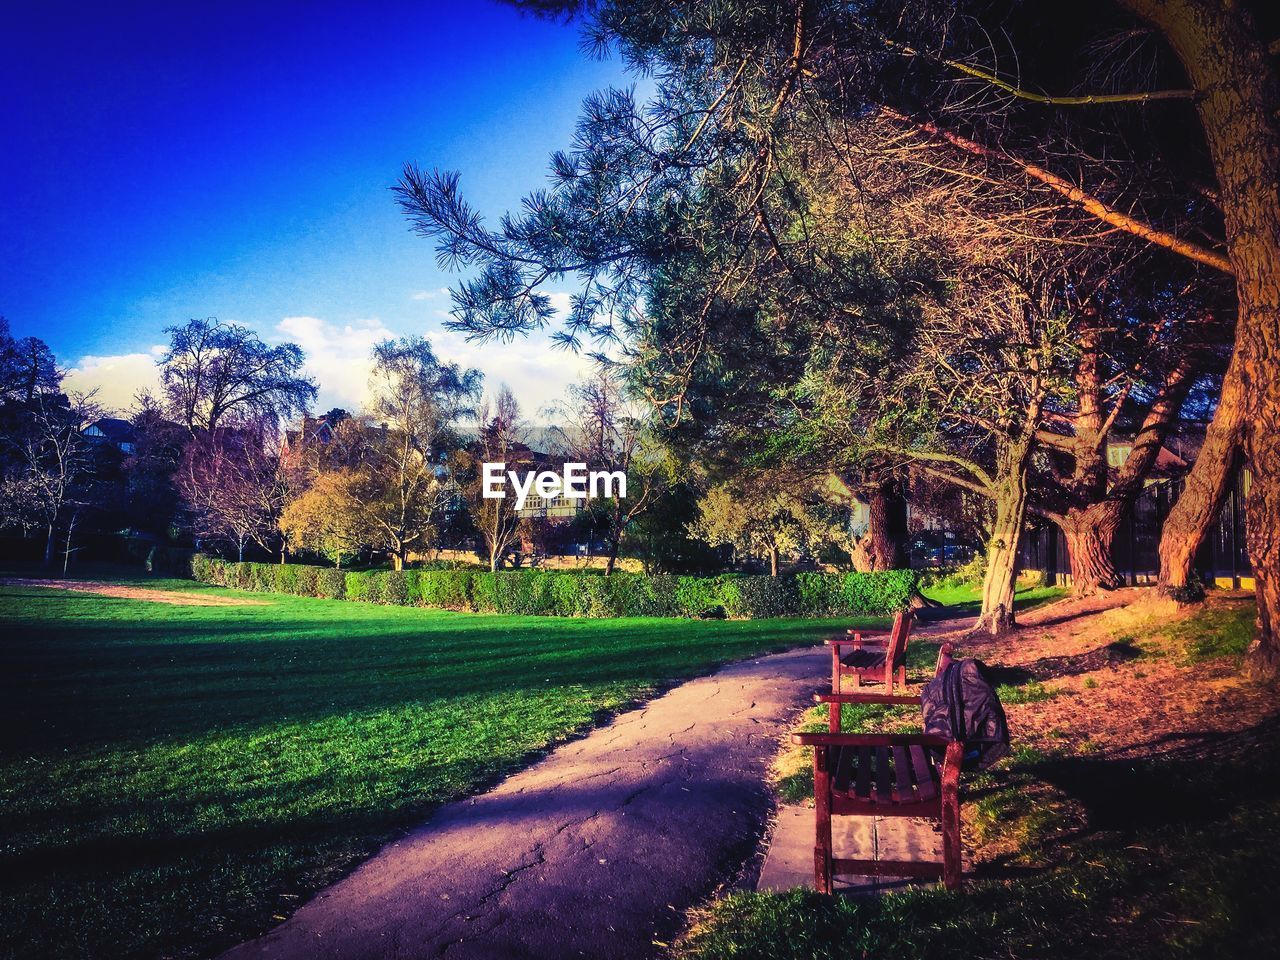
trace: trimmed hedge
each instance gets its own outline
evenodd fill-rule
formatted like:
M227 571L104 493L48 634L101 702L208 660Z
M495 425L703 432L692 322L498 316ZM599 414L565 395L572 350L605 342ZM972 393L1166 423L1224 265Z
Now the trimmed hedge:
M190 561L191 576L204 583L247 590L336 599L517 615L543 615L596 618L638 616L753 619L790 616L831 616L891 613L906 606L917 589L918 575L914 570L842 574L800 573L772 577L729 574L707 577L614 573L607 577L595 573L530 570L482 571L459 569L353 572L297 564L237 563L197 554Z

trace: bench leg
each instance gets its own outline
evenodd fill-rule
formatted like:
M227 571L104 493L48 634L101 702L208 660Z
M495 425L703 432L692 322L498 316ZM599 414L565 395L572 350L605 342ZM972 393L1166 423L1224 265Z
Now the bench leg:
M963 749L959 743L953 742L948 747L943 769L941 788L942 792L941 803L943 858L943 883L948 890L958 890L961 886L962 864L961 826L959 796L959 775Z
M833 873L832 834L830 803L830 776L828 770L829 750L825 747L815 747L815 826L816 830L814 854L815 862L815 887L819 893L828 894L832 892Z

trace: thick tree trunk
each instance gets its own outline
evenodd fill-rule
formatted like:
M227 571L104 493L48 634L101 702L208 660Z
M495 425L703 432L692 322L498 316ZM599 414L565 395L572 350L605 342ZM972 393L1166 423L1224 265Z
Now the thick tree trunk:
M1115 589L1124 585L1124 581L1116 569L1112 557L1112 544L1123 515L1124 503L1111 500L1093 504L1084 509L1071 509L1059 524L1068 547L1073 591L1076 595L1085 596L1094 594L1101 590Z
M997 501L997 514L987 546L987 569L983 585L982 604L975 630L997 635L1015 625L1014 599L1016 592L1017 562L1017 548L1025 517L1025 488L1019 493L1011 492Z
M53 559L55 532L54 524L50 523L47 529L47 535L44 553L43 566L46 568L52 568Z
M615 569L620 548L620 537L616 536L611 538L604 573L607 576L613 573Z
M907 504L897 483L886 479L873 488L868 498L869 516L868 535L870 542L871 569L878 571L903 568L907 565L906 545L907 533Z
M775 548L770 548L767 552L770 564L770 575L775 577L778 576L779 560L779 551Z
M402 545L393 550L391 555L392 569L396 571L400 571L404 570L406 562L405 555L407 552Z
M1252 673L1273 677L1280 674L1280 464L1280 197L1276 188L1280 180L1280 78L1258 25L1253 21L1249 5L1208 0L1122 0L1131 9L1154 22L1172 45L1198 94L1196 105L1219 184L1230 261L1235 278L1239 311L1233 362L1242 383L1244 402L1242 442L1254 478L1248 501L1247 540L1257 586L1258 614L1257 629L1247 657Z

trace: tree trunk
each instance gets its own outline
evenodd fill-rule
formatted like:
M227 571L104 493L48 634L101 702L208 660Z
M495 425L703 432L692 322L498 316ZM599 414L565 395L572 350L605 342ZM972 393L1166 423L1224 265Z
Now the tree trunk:
M1244 402L1242 441L1254 477L1248 500L1247 540L1257 588L1258 614L1256 632L1248 653L1249 668L1256 675L1273 677L1280 673L1280 501L1280 203L1277 198L1280 169L1280 78L1248 4L1201 0L1123 0L1127 6L1154 22L1172 45L1198 94L1196 105L1218 181L1231 265L1235 277L1239 312L1232 367L1238 369ZM1217 411L1229 421L1234 412Z
M243 539L239 539L237 544L238 548L238 561L243 563L243 555L245 543Z
M490 543L490 572L496 572L498 568L498 554L497 543L496 540Z
M54 523L49 523L47 531L47 535L43 563L44 568L52 568L55 532Z
M614 572L620 548L620 536L612 536L610 543L604 573L607 577Z
M778 576L779 556L779 551L775 548L769 548L767 552L770 564L770 575L775 577Z
M1182 493L1174 503L1164 524L1159 545L1159 588L1166 593L1186 587L1193 578L1195 558L1223 507L1238 460L1237 454L1244 418L1244 383L1239 373L1239 355L1237 351L1225 376L1216 413L1207 430L1205 440L1192 468L1186 476Z
M392 569L396 571L400 571L404 570L406 561L404 556L407 552L401 545L391 552Z
M1111 553L1113 541L1120 524L1125 506L1123 502L1108 500L1080 509L1072 508L1059 524L1067 544L1074 593L1079 596L1093 595L1099 591L1115 589L1124 585L1124 580L1115 568Z
M907 504L896 481L889 479L881 482L874 487L868 498L869 516L868 535L871 541L872 569L877 571L903 568L907 566L906 548L907 530Z
M974 630L997 635L1014 626L1018 547L1026 516L1028 487L1027 476L1031 445L1030 439L1004 444L997 455L996 474L995 518L987 546L987 571L984 579L981 610Z
M864 573L873 572L876 568L871 546L871 539L869 535L865 535L858 538L850 552L851 567L856 572Z

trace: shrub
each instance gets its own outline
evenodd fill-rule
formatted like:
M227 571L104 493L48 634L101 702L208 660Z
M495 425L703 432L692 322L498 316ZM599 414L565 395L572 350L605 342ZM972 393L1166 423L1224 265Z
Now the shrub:
M496 580L497 574L491 571L483 571L473 575L471 582L470 597L472 609L481 612L497 612L497 597Z
M385 604L403 606L409 602L409 578L405 570L392 570L379 575L378 592L376 599Z
M272 592L275 587L275 565L264 563L255 562L246 564L247 570L248 589L258 592Z
M823 573L804 572L796 574L795 578L800 608L807 614L847 613L844 592L839 579Z
M731 602L724 604L728 613L731 617L751 619L797 615L805 611L801 603L801 597L796 578L792 576L762 576L744 576L736 582L736 594Z
M843 587L845 610L858 613L890 613L906 608L918 587L918 574L913 570L891 570L873 573L850 573L843 575Z
M471 588L474 571L464 569L446 570L435 570L419 571L410 583L410 591L409 602L424 606L458 610L466 610L472 607Z
M776 577L727 574L711 577L652 575L618 572L606 577L597 572L561 572L521 569L494 572L463 568L398 571L344 571L299 564L236 563L198 554L189 560L191 576L203 582L258 591L271 591L326 598L509 614L591 617L640 616L734 617L751 618L891 613L908 605L920 579L913 570L842 574L804 573Z
M723 618L726 614L724 602L720 588L723 579L682 575L675 578L674 598L675 606L681 615L697 618Z
M322 568L309 565L297 565L297 595L311 597L317 596L318 576Z
M275 566L274 571L275 591L280 593L293 594L298 593L299 565L293 564L280 564Z
M372 581L375 574L363 572L347 571L344 577L344 591L345 599L357 601L368 601L377 599L371 588L373 585Z
M345 572L337 569L319 568L317 572L314 595L321 598L332 599L343 599L345 592Z

